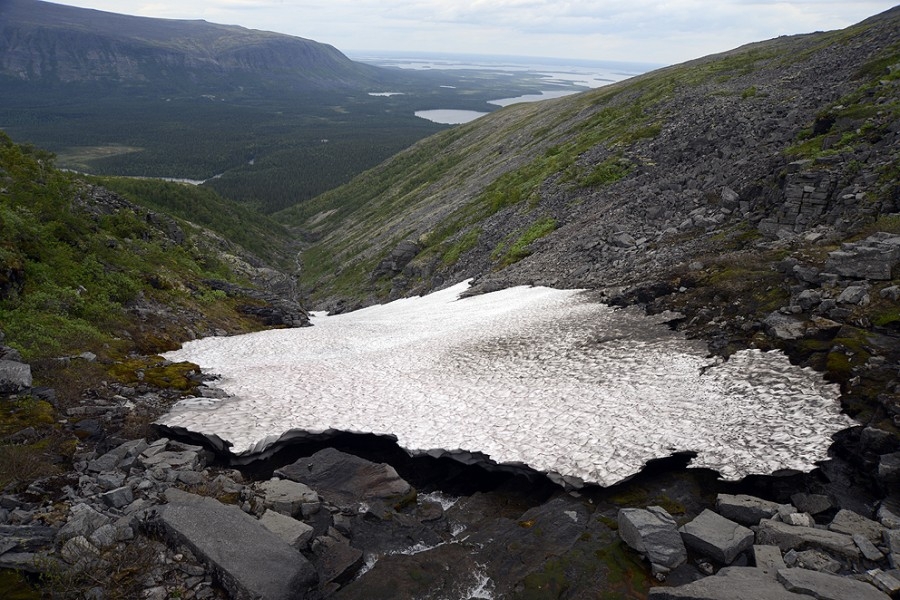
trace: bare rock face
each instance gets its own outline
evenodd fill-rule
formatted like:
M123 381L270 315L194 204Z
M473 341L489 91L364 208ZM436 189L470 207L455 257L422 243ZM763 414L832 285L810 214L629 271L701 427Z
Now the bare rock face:
M401 478L393 467L383 463L379 464L330 448L326 448L308 457L298 459L295 463L275 471L276 476L305 484L317 491L322 498L338 506L357 506L362 503L378 500L388 503L405 503L415 498L415 489L407 482Z

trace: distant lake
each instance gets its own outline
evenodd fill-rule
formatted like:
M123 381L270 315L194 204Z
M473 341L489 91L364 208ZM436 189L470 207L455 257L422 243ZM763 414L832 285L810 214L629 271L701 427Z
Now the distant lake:
M482 112L469 110L447 109L436 109L432 110L423 110L414 112L415 116L426 119L433 122L443 124L461 124L469 122L487 114L486 112Z
M531 94L508 98L487 101L488 103L503 107L522 102L533 102L562 97L573 94L578 93L578 90L557 90L553 91L543 91L538 94Z

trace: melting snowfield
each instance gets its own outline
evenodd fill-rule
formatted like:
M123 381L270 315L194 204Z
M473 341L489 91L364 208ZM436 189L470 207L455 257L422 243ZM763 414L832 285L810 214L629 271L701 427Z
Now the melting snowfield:
M451 453L464 461L484 454L497 463L528 466L573 484L587 482L610 485L637 473L647 461L687 450L698 453L692 464L717 470L727 480L784 469L808 470L825 457L831 434L854 423L839 411L838 389L812 370L793 367L782 354L743 350L724 363L707 357L704 344L690 341L635 311L609 308L576 291L521 287L458 300L467 283L435 293L336 316L315 315L313 327L196 340L165 356L171 360L189 360L222 377L216 382L230 397L222 400L200 399L182 401L159 421L164 425L226 440L236 455L262 453L280 438L340 431L391 435L409 452Z

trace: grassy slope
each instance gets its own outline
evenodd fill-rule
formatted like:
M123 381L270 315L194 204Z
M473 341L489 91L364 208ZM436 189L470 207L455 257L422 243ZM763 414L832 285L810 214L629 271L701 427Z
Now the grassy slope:
M486 218L509 207L517 207L527 224L506 240L507 250L539 230L548 234L553 228L538 226L549 217L534 209L541 200L542 188L550 183L571 189L607 185L627 176L632 166L616 157L628 154L640 141L656 137L672 116L659 109L683 87L701 88L710 94L732 94L733 81L760 68L786 68L832 45L854 43L866 37L866 23L837 32L780 38L668 68L593 91L537 105L519 104L426 139L341 187L304 204L276 214L276 218L307 235L312 242L304 253L304 282L313 290L313 301L337 297L362 300L386 297L391 282L369 280L373 269L401 239L416 239L424 249L420 257L440 256L442 265L450 265L475 245ZM877 85L889 65L897 61L897 48L883 48L881 60L864 66L861 98L867 85ZM607 161L592 165L582 157L599 148L613 156ZM495 247L496 269L510 264L509 253ZM742 99L751 98L758 90L749 87L740 92ZM896 98L876 110L897 110ZM843 112L851 113L857 105L848 103ZM518 256L527 255L527 249L517 248Z
M157 351L178 342L178 318L171 319L172 337L163 332L147 334L132 307L139 304L174 308L193 319L202 316L225 329L243 329L252 326L234 311L233 302L202 283L208 278L235 279L228 265L204 247L190 225L181 223L186 238L179 244L168 234L169 220L158 223L140 206L115 210L97 210L90 200L91 188L72 175L53 169L51 154L15 144L0 133L0 321L8 343L21 350L28 359L81 353L114 354L136 349ZM118 183L134 198L153 190L152 207L164 207L186 216L197 206L207 227L250 243L253 231L266 232L268 245L285 241L278 227L266 224L261 216L251 218L233 205L218 204L211 193L178 186L135 182ZM261 252L275 256L274 249L260 243Z

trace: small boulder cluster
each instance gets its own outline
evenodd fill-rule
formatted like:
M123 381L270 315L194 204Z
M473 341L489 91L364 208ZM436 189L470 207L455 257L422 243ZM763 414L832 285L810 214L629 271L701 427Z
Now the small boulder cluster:
M796 493L791 504L781 504L746 495L718 494L715 511L706 509L695 518L679 527L675 519L660 506L621 509L618 514L619 535L628 546L642 554L649 561L658 580L684 584L651 588L649 597L654 600L725 600L737 598L767 600L815 598L825 600L886 600L900 596L900 518L883 505L877 512L875 520L846 509L837 509L826 495ZM693 558L696 569L690 567L688 558Z
M75 474L33 482L25 491L0 495L0 567L40 574L48 586L83 586L86 581L97 582L81 590L93 600L108 598L113 587L126 596L152 599L264 598L273 600L327 596L341 588L365 569L366 553L397 550L415 539L436 545L441 540L428 526L444 517L441 504L418 500L416 491L387 464L378 464L329 448L281 468L273 478L257 482L246 482L239 471L211 466L212 454L202 447L163 438L152 441L137 438L112 448L75 455ZM361 549L350 545L350 536L362 526L367 540Z

